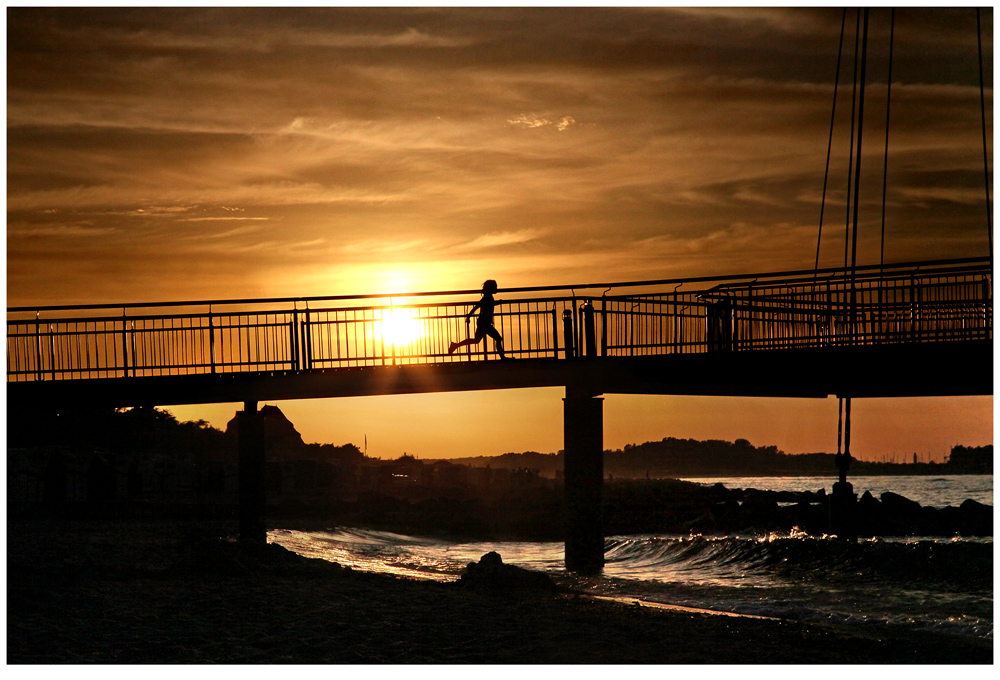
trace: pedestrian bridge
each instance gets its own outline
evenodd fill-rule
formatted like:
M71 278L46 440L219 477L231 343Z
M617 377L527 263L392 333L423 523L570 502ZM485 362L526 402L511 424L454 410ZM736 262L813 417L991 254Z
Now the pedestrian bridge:
M988 259L963 259L841 269L500 290L496 321L511 361L499 362L490 339L449 356L448 345L473 333L465 319L479 291L457 291L367 295L7 308L7 393L10 404L37 407L168 405L551 386L562 386L589 394L632 393L815 397L992 394L992 284Z
M602 568L604 541L601 520L603 472L603 393L680 394L847 398L862 397L992 394L992 284L989 260L965 259L858 268L500 290L496 319L510 361L498 361L491 345L448 354L450 344L468 337L467 315L479 297L477 291L26 308L8 308L7 351L8 417L18 418L18 411L239 402L240 536L247 541L266 542L264 425L256 403L287 399L553 386L564 386L564 466L567 569L588 571Z

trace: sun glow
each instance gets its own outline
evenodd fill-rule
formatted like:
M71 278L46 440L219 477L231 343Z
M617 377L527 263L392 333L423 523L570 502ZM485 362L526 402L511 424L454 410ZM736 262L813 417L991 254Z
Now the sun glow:
M415 309L393 309L382 310L380 328L381 336L384 341L398 347L405 346L411 344L423 336L423 332Z

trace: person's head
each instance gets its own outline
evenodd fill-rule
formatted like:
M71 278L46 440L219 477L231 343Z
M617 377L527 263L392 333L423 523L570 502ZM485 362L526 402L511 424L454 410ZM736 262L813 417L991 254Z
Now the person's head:
M482 288L485 293L493 293L497 292L498 288L497 284L495 280L490 279L484 282Z

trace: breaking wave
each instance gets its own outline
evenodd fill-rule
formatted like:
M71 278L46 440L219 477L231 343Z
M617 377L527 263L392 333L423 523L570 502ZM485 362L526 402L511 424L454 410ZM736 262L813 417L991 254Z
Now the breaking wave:
M992 639L993 599L992 539L869 539L854 544L827 537L815 537L797 532L751 536L622 536L606 538L605 567L599 576L580 576L564 570L562 542L458 542L445 539L407 536L388 532L337 527L324 531L275 530L270 533L271 540L303 555L331 560L358 569L440 581L455 581L468 563L491 551L499 552L505 562L548 573L560 585L597 596L634 599L656 604L738 614L817 622L902 626Z

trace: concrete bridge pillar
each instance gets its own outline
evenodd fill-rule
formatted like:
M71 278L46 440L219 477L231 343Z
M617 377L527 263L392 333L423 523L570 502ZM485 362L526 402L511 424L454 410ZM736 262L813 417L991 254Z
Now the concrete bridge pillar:
M598 572L604 565L604 539L602 523L603 451L603 398L567 387L564 403L564 478L567 520L565 550L566 569L579 572Z
M265 491L265 457L264 418L258 413L256 401L249 401L244 403L244 410L238 414L238 460L239 482L239 538L241 542L260 544L266 544L265 508L266 504Z

